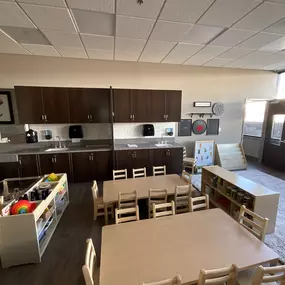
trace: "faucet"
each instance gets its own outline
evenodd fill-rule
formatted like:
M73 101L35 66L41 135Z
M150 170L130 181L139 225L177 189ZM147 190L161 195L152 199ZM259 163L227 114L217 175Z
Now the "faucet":
M59 136L56 136L56 139L58 139L58 148L62 148L61 140Z
M163 141L164 134L162 134L161 137L161 142L159 143L164 144L164 139Z

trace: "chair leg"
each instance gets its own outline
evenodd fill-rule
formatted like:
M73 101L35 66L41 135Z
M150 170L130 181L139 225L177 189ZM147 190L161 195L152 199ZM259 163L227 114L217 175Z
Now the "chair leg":
M112 204L111 207L111 216L113 220L114 218L114 204Z
M98 213L98 209L96 204L94 204L94 220L97 220Z

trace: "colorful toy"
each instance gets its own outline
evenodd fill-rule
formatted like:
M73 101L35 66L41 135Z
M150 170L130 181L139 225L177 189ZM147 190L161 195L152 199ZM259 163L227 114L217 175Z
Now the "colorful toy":
M30 203L29 201L25 200L21 200L17 202L11 207L11 214L14 215L23 214L32 213L35 208L35 203Z
M45 181L46 182L54 181L58 181L59 179L59 178L55 173L51 173L47 178Z

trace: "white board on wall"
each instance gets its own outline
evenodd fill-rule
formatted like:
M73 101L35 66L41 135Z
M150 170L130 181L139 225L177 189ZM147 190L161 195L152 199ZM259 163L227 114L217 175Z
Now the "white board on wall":
M213 140L209 141L195 141L194 155L195 161L195 173L201 173L202 171L202 167L207 166L214 165L214 161L215 141Z

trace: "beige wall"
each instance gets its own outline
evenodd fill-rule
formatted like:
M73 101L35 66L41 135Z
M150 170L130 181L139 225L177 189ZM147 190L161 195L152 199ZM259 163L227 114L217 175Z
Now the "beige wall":
M151 64L105 61L27 56L7 55L0 55L0 88L10 88L17 85L61 86L96 87L146 88L153 89L177 89L182 90L182 118L189 118L188 113L200 110L192 107L193 101L204 100L215 102L223 102L225 106L225 112L220 118L221 132L219 136L197 136L178 138L178 140L187 144L190 140L213 139L220 143L240 142L241 138L244 102L246 98L275 98L277 90L277 75L270 72L235 69L196 67L159 64Z

